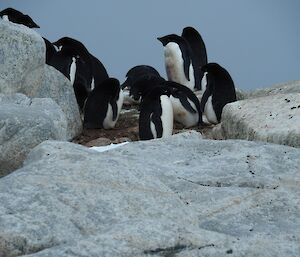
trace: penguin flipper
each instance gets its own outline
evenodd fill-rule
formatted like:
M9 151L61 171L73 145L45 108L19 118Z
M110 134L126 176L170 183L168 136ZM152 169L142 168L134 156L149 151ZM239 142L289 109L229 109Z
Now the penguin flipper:
M160 117L157 112L156 113L155 111L151 114L150 119L153 123L155 127L157 138L161 138L162 136L163 129L162 124L161 118Z
M181 92L182 93L178 94L178 97L180 102L185 109L191 113L196 113L197 111L193 108L188 100L187 96L185 95Z
M201 111L204 112L206 101L207 103L208 99L211 94L209 90L208 91L208 87L203 94L201 99L200 106Z
M114 99L113 98L110 102L112 108L113 116L113 121L115 121L117 117L118 112L117 101Z

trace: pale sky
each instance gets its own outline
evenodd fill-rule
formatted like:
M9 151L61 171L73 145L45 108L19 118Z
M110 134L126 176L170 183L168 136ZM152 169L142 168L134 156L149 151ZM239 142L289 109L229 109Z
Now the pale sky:
M145 64L150 65L157 69L163 77L167 77L164 66L163 46L156 38L165 35L174 33L180 35L183 28L191 25L199 31L206 45L209 62L217 62L229 71L234 81L236 86L244 90L267 87L276 84L293 80L300 80L300 15L300 0L294 0L195 0L191 1L169 0L159 0L146 1L131 0L125 1L107 0L53 0L49 1L27 0L1 0L0 9L12 7L29 15L41 28L35 30L51 41L55 41L61 37L66 36L72 37L84 43L88 50L104 64L110 76L119 79L121 83L125 80L125 75L129 69L136 65Z

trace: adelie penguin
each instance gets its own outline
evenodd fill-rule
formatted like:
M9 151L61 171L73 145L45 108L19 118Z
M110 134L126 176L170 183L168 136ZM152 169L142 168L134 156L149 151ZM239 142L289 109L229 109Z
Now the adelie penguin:
M105 80L109 78L108 74L104 66L96 57L91 54L81 42L75 39L68 37L64 37L53 43L56 46L58 51L63 50L64 47L69 47L80 50L80 51L85 53L89 57L89 61L86 61L90 67L91 73L91 77L88 77L88 81L90 90L93 90L95 86L100 84Z
M173 81L181 84L193 90L197 89L198 87L195 83L199 83L197 77L197 67L193 66L195 62L192 50L187 40L182 37L175 34L171 34L169 35L157 38L164 46L164 50L165 64L167 75L169 81Z
M163 138L168 137L172 135L173 125L173 113L172 104L169 98L170 93L168 89L162 86L163 87L156 87L149 92L142 100L140 107L139 126L139 138L142 140L148 140L158 138Z
M120 111L122 107L123 101L123 93L118 80L114 78L109 78L101 83L101 85L97 85L94 89L89 95L85 103L84 108L84 120L83 124L85 128L92 129L96 129L100 128L109 129L114 128L119 116Z
M196 89L201 90L202 90L201 85L201 78L202 80L204 74L200 67L202 67L207 64L207 56L206 47L204 42L200 34L195 28L191 27L185 27L182 32L182 36L189 44L192 50L193 56L194 58L192 59L195 72L194 71L195 81L195 85Z
M82 43L72 38L64 37L53 43L53 45L55 48L56 52L50 60L50 65L51 65L60 71L68 78L69 78L73 86L77 102L81 111L83 110L83 106L86 99L92 89L93 79L93 65L91 59L91 55Z
M9 21L15 23L24 25L30 28L40 28L32 19L30 16L26 15L19 11L12 8L6 8L0 12L0 17L4 20Z
M210 123L215 124L219 123L221 120L221 116L223 108L228 103L236 101L236 93L234 83L228 71L216 63L209 63L202 67L202 71L206 73L206 81L205 90L202 97L200 105L202 111L205 116Z

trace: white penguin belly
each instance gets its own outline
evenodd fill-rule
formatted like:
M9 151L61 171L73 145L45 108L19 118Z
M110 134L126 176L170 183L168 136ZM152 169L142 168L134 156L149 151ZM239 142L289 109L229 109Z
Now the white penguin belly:
M214 110L212 103L212 96L209 96L204 108L204 113L206 117L207 121L213 124L217 124L218 122L217 117Z
M187 79L184 72L184 63L179 45L173 42L169 42L164 48L165 60L165 64L167 75L169 81L173 81L181 84L184 85L192 90L194 90L195 83L194 78L194 72L193 68L192 63L190 63L189 70L189 76L190 80Z
M76 59L74 56L72 59L72 63L70 67L70 75L69 73L71 84L73 85L75 80L76 68Z
M192 113L185 109L182 105L179 99L172 96L171 95L170 100L171 100L173 109L174 117L175 120L183 125L188 128L189 127L196 126L199 120L199 116L198 112L194 113ZM188 98L188 100L191 105L193 109L197 110L195 104L191 101Z
M201 91L204 92L205 92L207 85L207 72L204 72L203 79L202 77L201 84Z
M156 139L157 138L157 134L156 130L155 125L152 121L152 113L150 116L150 128L153 138Z
M108 107L105 119L103 121L103 128L105 129L109 129L114 128L119 116L120 111L122 107L124 96L123 97L123 92L120 88L119 95L117 102L117 116L115 120L113 120L113 112L112 107L110 103L109 102Z
M162 110L162 113L161 118L163 131L162 133L162 137L168 137L172 135L173 127L173 118L174 120L173 113L173 109L172 104L168 96L164 95L161 95L160 98Z

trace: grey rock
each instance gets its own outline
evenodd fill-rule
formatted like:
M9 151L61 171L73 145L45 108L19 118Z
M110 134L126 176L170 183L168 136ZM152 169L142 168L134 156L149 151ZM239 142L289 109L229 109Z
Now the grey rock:
M75 96L74 92L73 87L68 79L61 73L54 68L48 65L45 65L43 75L44 73L43 82L40 87L37 88L35 92L32 92L34 97L41 98L51 98L59 105L66 116L68 125L68 134L67 138L68 140L72 139L77 136L82 132L82 123L79 110Z
M0 93L23 93L29 96L34 96L30 93L40 86L43 78L43 69L45 61L45 45L41 36L32 29L27 28L26 26L4 21L1 18L0 23Z
M296 147L300 147L300 93L295 93L291 94L278 94L240 101L226 105L223 110L221 126L214 129L213 133L218 137L221 133L225 139L242 139L264 141Z
M5 175L14 170L20 167L26 156L30 150L45 140L51 139L66 140L67 136L67 125L65 116L58 105L50 98L40 98L31 99L22 94L8 95L0 94L0 167L0 177Z
M266 96L279 94L296 93L300 93L300 80L296 80L298 81L292 81L276 85L275 85L271 87L260 89L255 90L247 94L247 98L253 98Z
M300 149L267 143L232 140L221 141L203 140L199 134L190 132L175 135L170 138L139 142L133 142L107 152L99 153L82 146L66 142L45 141L31 151L23 167L0 180L0 256L30 256L34 257L67 256L223 256L278 256L297 257L300 251L300 198L299 175Z

